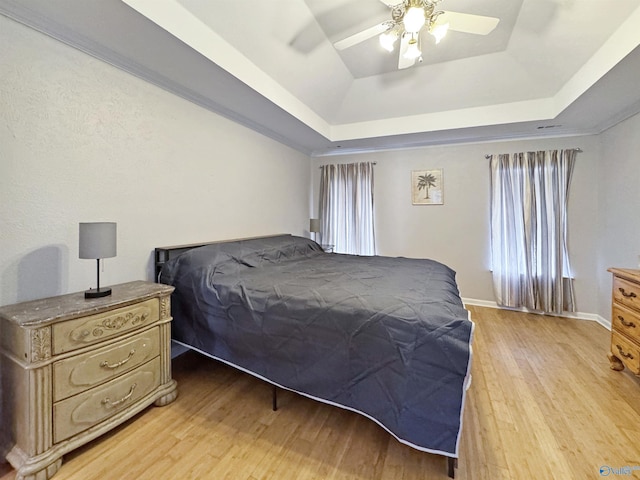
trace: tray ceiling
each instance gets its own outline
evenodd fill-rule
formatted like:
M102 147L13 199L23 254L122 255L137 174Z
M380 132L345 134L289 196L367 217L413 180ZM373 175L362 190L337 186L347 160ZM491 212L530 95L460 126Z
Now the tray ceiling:
M443 0L440 9L498 17L498 27L487 37L451 31L439 45L423 45L423 62L405 70L397 71L397 56L381 49L376 37L339 52L332 43L389 18L389 8L379 0L95 0L87 3L80 0L0 0L0 12L57 38L173 92L311 155L321 155L375 149L500 139L597 133L640 111L640 91L635 82L640 63L640 0L618 0L613 4L591 0Z

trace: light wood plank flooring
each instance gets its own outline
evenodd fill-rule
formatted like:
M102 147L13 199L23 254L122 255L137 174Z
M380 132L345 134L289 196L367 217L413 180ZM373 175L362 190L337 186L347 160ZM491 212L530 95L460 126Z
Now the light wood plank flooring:
M179 383L179 396L175 403L162 408L152 407L104 437L67 455L55 480L125 479L304 479L447 479L445 458L420 452L400 444L374 423L357 414L316 402L289 392L280 392L278 412L271 411L271 387L248 375L192 352L174 360L174 377ZM476 325L472 384L467 397L457 479L601 479L600 467L640 467L640 382L629 374L610 370L607 355L610 332L593 322L534 315L469 306ZM14 480L15 472L6 464L0 464L0 480ZM640 469L633 476L640 479Z

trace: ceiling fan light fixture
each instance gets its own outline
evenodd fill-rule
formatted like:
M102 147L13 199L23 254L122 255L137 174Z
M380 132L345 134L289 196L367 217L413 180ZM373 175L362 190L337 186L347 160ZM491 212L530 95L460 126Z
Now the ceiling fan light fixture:
M390 52L394 51L394 45L398 37L398 33L395 29L391 29L379 35L379 40L381 47Z
M447 34L448 30L479 35L489 35L500 22L500 18L464 13L460 13L443 10L437 10L438 6L443 0L379 0L391 9L391 18L334 43L335 48L340 51L378 36L381 47L390 52L394 52L396 42L399 38L398 69L404 69L415 65L417 60L422 63L421 42L426 39L419 36L428 33L435 38L427 44L439 44Z
M419 48L417 40L415 38L411 38L411 40L409 40L407 48L403 56L407 59L414 60L421 57L422 53Z
M446 35L448 31L449 27L449 23L445 23L447 24L443 24L437 25L431 29L430 33L435 39L435 43L438 44Z
M422 7L411 6L405 13L402 21L405 29L408 32L417 33L425 25L426 19L425 11Z

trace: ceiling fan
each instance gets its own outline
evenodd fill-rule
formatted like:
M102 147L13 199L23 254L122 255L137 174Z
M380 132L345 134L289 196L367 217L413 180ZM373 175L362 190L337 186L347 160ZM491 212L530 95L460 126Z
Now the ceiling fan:
M394 49L395 42L400 39L398 68L403 69L415 65L416 61L422 61L421 40L421 34L426 31L435 37L435 42L439 43L449 30L482 35L486 35L493 31L499 22L498 18L447 11L436 10L437 5L443 0L403 0L399 3L395 0L379 0L391 9L391 19L378 24L334 43L334 47L338 50L343 50L358 44L379 34L380 45L391 53Z

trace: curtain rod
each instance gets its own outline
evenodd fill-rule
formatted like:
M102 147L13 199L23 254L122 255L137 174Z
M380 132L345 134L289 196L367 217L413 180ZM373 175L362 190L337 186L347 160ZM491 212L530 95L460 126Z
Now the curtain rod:
M578 147L579 148L575 148L567 149L568 150L573 150L577 152L582 152L582 149ZM486 154L485 157L485 159L490 159L492 155L490 154Z
M324 166L329 165L333 165L330 163L328 164L322 165L317 168L322 168ZM368 162L371 163L374 165L377 165L377 162ZM368 163L366 162L350 162L353 163Z

